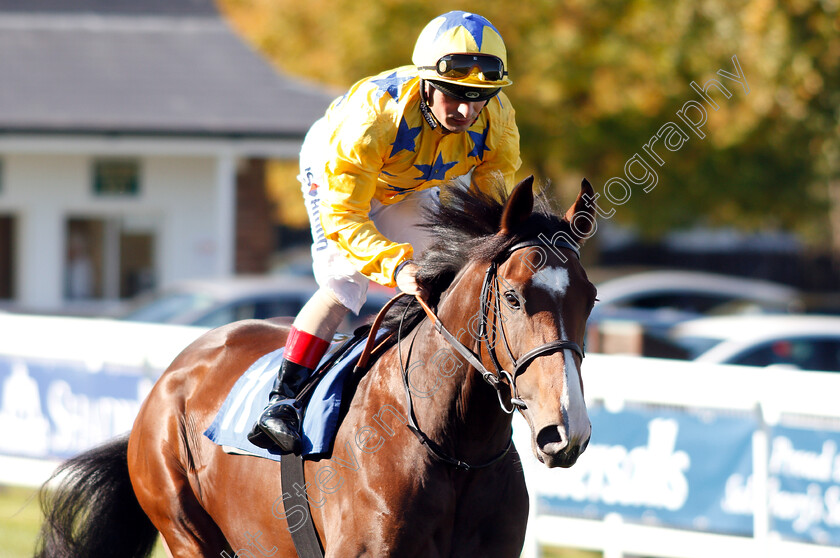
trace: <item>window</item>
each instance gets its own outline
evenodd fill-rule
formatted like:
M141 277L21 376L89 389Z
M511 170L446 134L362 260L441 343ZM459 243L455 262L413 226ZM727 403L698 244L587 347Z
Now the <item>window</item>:
M130 159L100 159L93 162L93 186L95 195L110 196L135 196L139 194L140 173L138 161Z
M269 297L237 301L222 307L195 321L194 325L206 327L217 327L234 321L248 319L266 319L283 316L290 317L295 316L307 301L303 298L282 296L283 297Z
M107 228L105 221L96 219L85 219L73 218L66 221L66 235L64 293L65 298L69 300L83 300L103 297L103 255L105 251Z
M710 294L697 292L686 291L682 292L670 292L654 293L637 297L623 302L619 306L643 309L658 309L669 308L688 312L705 313L711 309L732 299L732 297L722 294Z
M782 339L766 343L747 351L732 359L731 363L754 366L786 365L805 370L812 370L840 372L840 340L828 338L803 338L801 339Z
M9 215L0 215L0 299L11 299L15 296L14 279L14 270L16 235L16 217Z
M89 218L82 216L73 216L66 221L65 292L65 299L72 300L107 299L126 298L154 287L155 233L147 228L130 223L121 218Z

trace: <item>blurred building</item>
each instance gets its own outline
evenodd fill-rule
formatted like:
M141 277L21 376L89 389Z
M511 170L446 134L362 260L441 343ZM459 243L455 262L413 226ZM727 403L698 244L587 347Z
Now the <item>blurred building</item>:
M184 279L263 271L273 248L272 225L264 191L263 172L265 158L296 160L304 134L331 101L331 93L281 75L236 36L208 0L0 0L0 299L27 309L48 311L65 307L72 299L113 300L131 295L139 290Z

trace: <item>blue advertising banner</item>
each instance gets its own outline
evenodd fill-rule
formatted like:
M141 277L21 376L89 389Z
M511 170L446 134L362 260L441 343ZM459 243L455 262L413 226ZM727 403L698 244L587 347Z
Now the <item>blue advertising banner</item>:
M152 387L155 378L145 375L141 370L104 366L91 371L85 364L66 361L38 360L0 355L0 454L40 458L64 458L73 456L113 437L130 430L141 403Z
M840 545L840 443L840 432L836 431L795 428L778 426L773 429L769 463L770 480L768 490L772 529L784 537L822 544Z
M576 465L555 475L544 468L535 472L541 479L538 485L540 509L545 512L603 518L607 513L619 513L625 520L731 534L748 535L752 534L752 516L740 513L738 498L744 495L728 490L727 483L732 475L750 476L752 469L752 435L758 424L752 417L727 416L711 413L678 412L647 407L626 408L617 414L596 406L589 411L594 433L590 445Z

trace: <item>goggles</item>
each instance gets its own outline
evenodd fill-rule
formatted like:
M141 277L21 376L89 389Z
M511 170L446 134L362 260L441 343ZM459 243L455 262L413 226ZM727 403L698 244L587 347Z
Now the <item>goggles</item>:
M470 102L488 101L497 95L502 90L499 88L476 88L460 86L447 82L427 80L432 86L448 96L461 101Z
M473 68L478 68L479 72L484 80L496 82L501 80L508 74L504 69L504 65L501 59L495 56L482 54L448 54L441 57L434 66L420 66L420 70L435 70L439 76L452 79L461 79L466 77L472 72Z

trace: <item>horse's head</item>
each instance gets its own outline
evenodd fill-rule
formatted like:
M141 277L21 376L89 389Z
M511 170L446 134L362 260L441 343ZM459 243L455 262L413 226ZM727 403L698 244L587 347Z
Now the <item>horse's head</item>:
M496 396L506 413L518 406L531 427L534 451L538 459L550 467L573 465L588 444L591 428L584 401L580 369L586 321L595 300L596 288L589 282L578 258L578 247L595 229L594 212L587 202L594 191L585 179L577 199L564 216L553 214L545 197L533 195L533 176L523 181L507 196L500 178L498 183L467 191L457 186L442 191L442 202L426 216L435 241L423 254L417 280L429 294L424 307L448 342L497 392L481 399L483 405L491 405ZM410 329L425 317L424 310L409 305L391 315L388 328L398 333L405 323ZM510 426L495 410L502 437ZM437 307L440 318L434 317L429 307ZM454 337L443 324L459 332ZM455 408L463 410L465 402L459 401Z
M595 300L596 289L588 279L578 258L577 247L595 228L593 211L586 203L585 195L592 196L592 186L584 179L577 199L562 219L546 220L554 226L534 234L534 200L531 177L518 185L505 204L499 235L525 239L514 243L500 258L497 282L500 300L495 348L500 364L515 377L515 394L521 401L519 407L531 428L533 449L536 457L550 467L571 467L585 449L590 439L591 427L584 400L582 378L580 370L586 322Z

